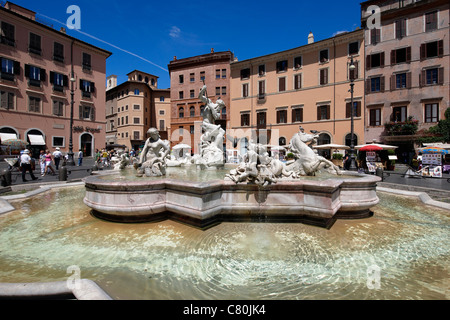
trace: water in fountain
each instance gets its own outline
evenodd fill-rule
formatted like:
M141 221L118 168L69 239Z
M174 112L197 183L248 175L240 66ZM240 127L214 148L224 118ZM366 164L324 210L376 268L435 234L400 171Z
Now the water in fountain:
M0 282L39 282L67 280L67 267L75 265L81 269L81 276L95 281L115 299L435 299L448 299L450 255L450 219L446 211L426 206L413 198L406 198L379 192L380 202L374 209L374 216L366 220L340 220L329 230L298 224L278 224L224 223L212 229L203 231L171 221L142 224L109 223L92 217L89 208L83 204L84 188L78 187L43 194L28 200L14 203L17 210L2 216L0 222ZM380 289L368 288L368 271L373 265L380 269Z

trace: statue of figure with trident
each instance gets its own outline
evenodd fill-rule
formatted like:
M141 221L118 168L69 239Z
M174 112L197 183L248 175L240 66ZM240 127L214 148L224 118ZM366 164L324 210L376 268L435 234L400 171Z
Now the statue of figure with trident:
M223 145L225 133L221 126L215 124L215 120L220 119L221 111L225 106L224 102L220 98L214 103L208 98L206 85L204 85L199 92L199 100L205 104L205 108L203 114L203 125L202 123L203 134L201 137L201 157L198 164L210 167L213 166L221 166L224 164Z

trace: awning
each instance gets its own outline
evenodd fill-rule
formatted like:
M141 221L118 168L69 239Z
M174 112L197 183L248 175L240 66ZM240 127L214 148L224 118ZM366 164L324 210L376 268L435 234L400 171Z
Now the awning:
M29 133L28 137L31 145L40 146L45 146L46 144L42 135L30 135Z
M6 133L0 133L0 139L2 142L6 140L8 140L17 139L17 135L16 134Z

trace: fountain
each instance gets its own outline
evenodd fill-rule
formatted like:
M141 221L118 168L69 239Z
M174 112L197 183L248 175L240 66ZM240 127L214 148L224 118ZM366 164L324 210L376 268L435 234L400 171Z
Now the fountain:
M86 195L83 202L92 209L95 216L106 220L120 222L147 222L173 219L199 228L206 229L225 221L299 222L330 228L338 218L366 218L371 216L370 208L376 205L379 200L376 194L376 183L382 180L378 177L354 173L343 173L334 164L315 153L311 147L317 140L317 134L306 134L302 128L291 140L290 150L298 156L295 161L284 163L269 156L265 145L251 143L247 154L242 163L231 169L223 165L223 151L219 148L223 143L224 131L213 123L222 102L214 104L207 97L205 85L198 96L206 103L204 117L202 141L203 145L201 155L193 160L196 166L182 167L171 167L175 172L194 171L196 175L201 176L200 171L206 168L216 168L217 177L197 180L183 179L176 175L166 176L167 166L165 159L169 152L169 148L159 137L157 130L152 128L137 166L138 176L142 177L145 171L146 177L137 180L120 176L116 179L97 175L85 179ZM326 179L315 176L320 172L324 172Z

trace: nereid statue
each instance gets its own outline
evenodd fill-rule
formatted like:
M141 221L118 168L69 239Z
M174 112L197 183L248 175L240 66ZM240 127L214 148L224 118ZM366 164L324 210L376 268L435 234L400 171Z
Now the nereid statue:
M150 128L148 131L149 136L141 153L140 158L138 162L135 167L137 170L137 175L141 176L145 173L146 177L157 176L162 176L166 174L166 164L165 159L170 151L170 147L160 138L158 130L154 128Z

